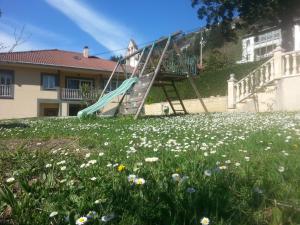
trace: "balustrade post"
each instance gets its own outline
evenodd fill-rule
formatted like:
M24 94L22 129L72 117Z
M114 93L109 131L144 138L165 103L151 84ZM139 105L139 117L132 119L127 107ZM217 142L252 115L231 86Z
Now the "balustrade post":
M260 69L260 78L259 76L260 81L259 86L263 86L264 84L264 69L262 66Z
M269 66L269 62L265 67L265 82L269 82L270 80Z
M292 56L293 63L292 64L292 69L293 67L292 72L293 75L297 74L297 56L295 52Z
M279 46L273 51L274 63L274 79L278 79L282 77L283 75L283 58L282 60L283 48L282 50L281 46Z
M290 75L290 55L285 55L285 75Z
M228 82L228 109L235 109L236 107L236 82L237 82L235 78L235 75L234 74L230 74L230 79L226 82Z

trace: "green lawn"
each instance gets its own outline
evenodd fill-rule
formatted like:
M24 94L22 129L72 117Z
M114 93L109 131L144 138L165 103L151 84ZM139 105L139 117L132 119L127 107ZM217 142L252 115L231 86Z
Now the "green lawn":
M76 118L56 119L18 120L0 122L0 224L12 224L33 225L50 224L54 225L75 224L163 225L201 225L203 218L208 218L211 225L295 225L300 223L300 115L291 113L253 114L249 113L239 114L216 113L208 115L191 115L179 117L146 118L135 121L128 117L112 119L90 119L80 120Z
M219 96L223 96L227 95L227 81L232 73L234 73L237 80L241 79L259 66L263 62L254 62L256 63L238 64L229 65L224 68L217 70L211 70L203 72L195 79L196 84L199 90L202 97L207 97L221 95ZM188 81L183 81L185 82L180 82L176 85L179 91L180 95L183 99L189 99L196 98L195 92L191 91L191 86ZM153 103L158 102L165 101L165 96L161 88L153 87L151 90L147 100L148 103Z

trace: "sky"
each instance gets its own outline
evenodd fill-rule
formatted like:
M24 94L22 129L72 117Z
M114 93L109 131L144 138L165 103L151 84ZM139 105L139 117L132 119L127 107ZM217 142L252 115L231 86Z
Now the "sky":
M197 18L197 10L191 7L191 0L79 0L0 0L0 7L2 14L0 18L0 43L4 43L8 48L14 42L15 34L18 36L24 26L23 38L24 42L15 49L15 51L21 51L47 49L57 49L81 52L84 46L88 46L90 50L90 54L105 58L109 58L112 55L119 55L124 53L130 39L134 39L139 46L179 30L188 31L203 26L203 22Z

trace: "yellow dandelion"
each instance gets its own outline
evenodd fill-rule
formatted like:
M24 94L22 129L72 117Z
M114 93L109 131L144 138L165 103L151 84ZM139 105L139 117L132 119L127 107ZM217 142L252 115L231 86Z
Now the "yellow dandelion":
M120 164L117 168L118 171L121 172L125 170L125 166L122 164Z

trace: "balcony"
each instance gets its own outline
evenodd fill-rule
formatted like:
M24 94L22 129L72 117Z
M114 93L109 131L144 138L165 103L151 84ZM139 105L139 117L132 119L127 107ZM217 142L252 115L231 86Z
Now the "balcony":
M101 94L101 90L97 90L93 89L94 90L84 91L84 92L80 89L74 89L66 88L62 88L61 91L61 99L64 100L75 100L79 101L84 100L96 100L100 95Z
M14 85L0 85L0 98L13 98L14 89Z

